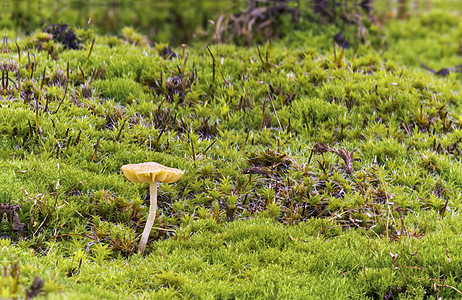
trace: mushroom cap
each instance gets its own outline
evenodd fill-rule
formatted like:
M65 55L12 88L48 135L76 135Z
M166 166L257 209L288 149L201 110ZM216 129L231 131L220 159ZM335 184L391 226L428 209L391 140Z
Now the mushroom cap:
M170 183L175 182L181 178L184 172L178 169L170 168L154 162L149 162L147 163L133 164L123 165L121 168L126 178L132 182L136 183L153 182L156 180L161 182Z

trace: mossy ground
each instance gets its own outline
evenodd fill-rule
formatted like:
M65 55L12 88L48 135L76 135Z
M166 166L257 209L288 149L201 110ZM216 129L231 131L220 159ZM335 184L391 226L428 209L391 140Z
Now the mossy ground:
M277 40L257 48L210 44L210 52L200 44L174 50L176 57L161 57L165 45L146 46L146 41L134 31L126 28L119 37L96 36L89 30L76 31L82 49L70 50L43 33L36 33L18 42L19 54L13 42L3 54L4 71L12 80L2 84L1 129L2 134L0 195L2 200L2 253L4 268L2 297L23 296L37 275L44 283L39 295L50 298L221 298L335 299L458 297L462 288L459 204L462 199L462 163L460 159L462 132L461 78L455 72L444 79L419 68L412 56L437 61L430 53L438 45L425 25L447 33L439 38L453 42L462 32L458 17L434 14L404 23L421 33L414 52L408 51L412 39L394 21L383 30L389 47L380 53L372 45L361 44L355 56L353 49L331 51L331 39L337 28L327 27L321 32L296 32L291 40ZM160 185L158 214L145 257L135 252L147 215L148 185L129 183L119 170L123 164L153 161L186 171L179 183ZM454 51L441 47L442 62L457 64Z

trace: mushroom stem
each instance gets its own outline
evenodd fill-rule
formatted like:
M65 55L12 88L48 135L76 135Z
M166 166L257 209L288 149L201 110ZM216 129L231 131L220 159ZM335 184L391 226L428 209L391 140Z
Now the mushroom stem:
M150 233L156 216L157 200L157 181L154 177L154 180L150 182L150 207L148 217L138 248L141 254L143 254L145 250Z

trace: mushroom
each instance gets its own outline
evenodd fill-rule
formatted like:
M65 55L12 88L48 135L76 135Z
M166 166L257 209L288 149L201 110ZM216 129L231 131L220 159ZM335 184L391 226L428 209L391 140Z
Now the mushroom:
M175 182L181 178L184 172L178 169L166 167L160 164L153 162L149 162L147 163L123 165L121 168L126 178L132 182L139 183L150 182L150 207L148 217L138 248L141 253L144 253L151 229L155 220L157 204L157 181L168 183L172 183Z

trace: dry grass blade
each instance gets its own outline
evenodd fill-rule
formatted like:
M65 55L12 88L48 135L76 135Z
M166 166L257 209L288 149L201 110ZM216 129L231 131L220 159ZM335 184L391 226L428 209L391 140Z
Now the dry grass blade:
M353 165L353 161L355 160L353 157L354 153L354 149L353 151L348 151L347 149L343 148L339 150L337 150L325 144L319 143L317 143L314 147L314 151L315 153L319 153L321 154L325 152L329 152L333 153L337 155L343 159L345 163L345 167L346 171L348 174L352 174L354 172Z
M218 70L219 73L223 80L225 85L229 85L228 84L221 71L219 67L213 54L207 45L206 47L213 60L214 65L215 65Z
M92 52L95 41L95 36L92 41L92 42L87 58L85 63L83 67L83 72L85 71L87 64L90 58L90 56Z

